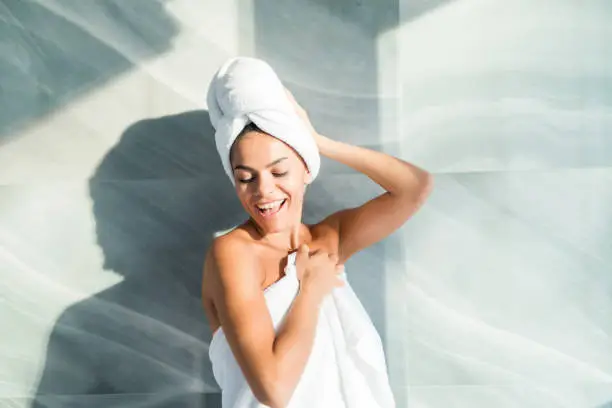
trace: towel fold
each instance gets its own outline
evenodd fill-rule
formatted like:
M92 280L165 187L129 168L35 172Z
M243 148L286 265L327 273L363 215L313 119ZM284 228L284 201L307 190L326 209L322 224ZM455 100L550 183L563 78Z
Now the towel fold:
M233 184L234 180L229 158L231 147L239 134L248 123L252 122L263 131L284 142L295 150L303 159L314 181L320 169L320 156L316 143L304 121L299 117L287 95L283 84L272 68L264 61L248 57L236 57L225 62L214 76L208 88L207 101L211 122L215 130L215 141L224 169Z

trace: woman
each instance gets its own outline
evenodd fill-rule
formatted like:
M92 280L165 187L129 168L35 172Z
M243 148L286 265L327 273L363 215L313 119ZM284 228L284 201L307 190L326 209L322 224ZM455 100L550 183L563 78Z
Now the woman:
M386 192L356 208L346 209L333 214L312 226L301 222L305 188L312 178L303 160L292 148L251 124L245 127L231 149L230 157L237 196L250 217L245 223L214 241L206 257L203 280L203 303L212 331L222 328L232 352L255 397L263 404L273 407L285 407L297 386L312 349L321 302L335 288L343 284L338 275L343 265L352 255L386 237L402 225L422 204L429 193L433 179L427 172L413 165L383 153L329 139L314 130L306 113L287 90L296 111L307 125L321 154L361 172L380 185ZM297 251L296 264L299 281L299 291L280 329L275 333L263 291L282 278L288 254Z

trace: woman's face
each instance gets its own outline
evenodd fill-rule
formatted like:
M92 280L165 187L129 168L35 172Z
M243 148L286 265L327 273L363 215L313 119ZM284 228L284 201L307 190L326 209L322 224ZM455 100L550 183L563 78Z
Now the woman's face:
M257 131L248 131L239 138L232 148L231 155L231 160L237 195L243 206L247 212L265 233L271 233L285 230L301 222L305 184L310 183L311 177L299 155L291 148L283 142L267 134Z

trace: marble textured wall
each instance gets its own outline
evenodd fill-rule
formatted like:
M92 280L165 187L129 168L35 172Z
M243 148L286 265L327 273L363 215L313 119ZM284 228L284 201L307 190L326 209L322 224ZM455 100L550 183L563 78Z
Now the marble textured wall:
M319 0L285 1L105 0L0 2L0 101L0 326L0 407L219 407L218 392L207 361L208 330L199 302L201 261L212 235L242 220L242 212L216 158L204 98L207 82L220 63L236 54L260 56L270 62L310 113L317 128L332 137L387 151L426 167L436 174L436 189L427 205L398 233L355 257L347 267L350 279L385 341L391 381L399 406L414 408L463 407L604 407L612 405L612 247L609 212L612 202L611 100L612 6L603 1L538 0L336 1ZM308 191L305 219L310 222L336 209L360 203L378 193L378 187L346 168L324 160L322 176Z
M408 394L412 407L612 407L612 212L612 126L612 3L601 1L498 1L458 0L400 26L398 35L402 85L401 136L403 154L437 173L437 187L427 207L405 229L406 262L399 289L405 296L404 324ZM412 2L401 2L401 12L411 14Z

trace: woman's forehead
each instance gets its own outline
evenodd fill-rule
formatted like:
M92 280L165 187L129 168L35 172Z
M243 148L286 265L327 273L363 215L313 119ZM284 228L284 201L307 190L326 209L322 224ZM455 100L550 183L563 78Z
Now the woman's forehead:
M249 164L245 162L251 162L254 164L262 164L266 165L283 158L287 158L279 163L291 161L297 159L297 155L293 149L280 140L264 133L256 132L248 132L239 138L232 149L233 153L232 157L234 164Z

